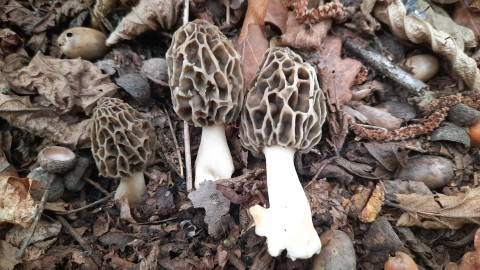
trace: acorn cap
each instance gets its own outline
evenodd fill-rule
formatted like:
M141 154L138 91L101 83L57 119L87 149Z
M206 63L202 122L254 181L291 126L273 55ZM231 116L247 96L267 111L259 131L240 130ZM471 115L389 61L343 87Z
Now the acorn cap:
M448 117L449 120L458 125L464 127L473 125L476 121L480 119L480 112L464 104L456 104L449 110Z
M63 174L71 170L75 166L76 162L76 157L73 151L65 147L57 146L49 146L40 151L38 155L37 160L41 167L47 171L56 174Z
M433 131L431 135L431 140L434 141L447 141L456 142L461 144L468 148L469 146L470 148L470 139L469 135L465 129L461 127L454 125L448 125L446 126L442 126Z

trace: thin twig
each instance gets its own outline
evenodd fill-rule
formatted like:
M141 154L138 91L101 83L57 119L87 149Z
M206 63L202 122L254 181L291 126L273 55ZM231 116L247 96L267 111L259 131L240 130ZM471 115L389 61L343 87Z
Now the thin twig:
M191 159L190 142L189 125L188 123L184 121L184 139L185 153L186 173L186 182L187 180L186 187L188 192L191 192L193 189L192 168Z
M216 180L215 183L218 184L226 186L234 186L234 185L239 183L248 181L251 177L256 177L261 174L265 172L265 169L257 168L258 169L250 170L242 175L231 178L221 179Z
M64 211L60 211L52 210L58 215L67 215L85 210L91 207L95 206L108 200L114 196L115 192L111 192L113 193L110 193L105 197L98 200L94 202L79 208Z
M190 138L189 125L185 120L184 122L184 142L185 152L186 174L186 187L188 192L191 192L193 189L192 170L191 159L190 142ZM187 24L189 20L189 0L184 0L184 1L183 24Z
M56 217L66 231L80 244L83 250L83 254L87 255L85 256L90 256L93 252L92 248L91 247L75 230L62 216L58 215Z
M52 184L55 179L55 177L50 177L45 190L38 207L38 212L37 212L34 220L30 227L30 230L28 235L24 240L20 249L16 257L17 259L21 259L23 256L26 249L30 243L41 216L45 208L45 206L47 202L48 195Z
M105 189L99 185L99 184L88 178L86 178L85 181L96 188L101 192L108 196L111 193L109 192Z
M178 143L173 126L167 110L164 107L163 109L165 114L167 118L167 120L173 139L176 150L178 160L180 168L180 177L184 178L184 173L183 166L184 166L181 154L180 148L178 144Z

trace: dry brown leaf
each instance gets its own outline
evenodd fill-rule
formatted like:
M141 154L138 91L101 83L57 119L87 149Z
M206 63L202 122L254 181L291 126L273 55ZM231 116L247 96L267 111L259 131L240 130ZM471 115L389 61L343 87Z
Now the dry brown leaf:
M23 6L14 0L10 0L6 5L0 5L0 21L9 22L14 25L23 30L28 35L41 33L54 26L55 26L55 22L56 16L53 12L47 11L45 15L40 10L36 10L41 14L35 14L34 11Z
M347 224L347 216L344 208L339 200L343 200L343 197L339 193L338 189L331 186L324 178L320 180L310 182L305 188L305 192L312 210L312 215L322 224L328 224L328 227L335 229L341 228Z
M467 224L480 224L480 188L473 188L453 196L447 196L442 194L430 195L406 194L397 194L396 199L399 203L407 212L402 215L397 222L397 226L419 226L424 228L433 229L447 228L452 229L458 229Z
M61 223L57 221L49 222L41 219L38 223L30 243L38 243L59 235L61 231L62 227ZM26 237L30 236L30 228L23 228L19 226L14 226L6 233L5 238L8 242L16 246L20 246Z
M396 170L400 165L403 166L407 163L409 150L405 150L405 146L403 142L369 142L363 144L368 151L383 167L392 172Z
M34 107L30 102L28 97L24 96L6 95L0 93L0 117L8 121L13 126L26 131L34 135L51 140L55 143L68 146L74 148L90 147L90 136L91 120L89 119L78 122L69 122L53 111L49 109L40 107Z
M477 40L479 39L480 35L480 13L478 12L474 12L470 11L463 1L458 1L455 6L455 9L452 18L454 22L460 25L468 28L473 31Z
M242 43L247 39L247 35L249 31L249 27L251 24L260 25L264 26L268 5L268 0L248 0L248 7L240 34L238 38L238 43Z
M0 269L5 270L13 270L15 266L16 265L21 262L20 260L16 259L16 255L18 254L19 249L14 246L3 240L0 240L0 254L2 254L2 258L0 266Z
M116 28L114 32L111 33L106 42L107 46L113 45L123 40L130 40L147 31L148 30L155 30L160 26L162 29L167 30L171 28L176 22L183 2L182 0L141 0L132 10L128 15L123 18Z
M273 25L278 28L281 32L282 34L286 32L287 28L287 19L289 11L288 10L285 6L282 0L269 0L268 3L267 11L264 19L265 23Z
M349 105L359 113L366 118L360 120L367 123L370 125L384 128L388 130L395 130L401 127L403 120L393 116L389 113L373 107L364 104L356 101L352 101Z
M33 220L37 211L37 207L33 199L28 192L30 185L29 179L7 176L0 176L0 224L9 223L16 224L25 228L29 227Z
M98 99L105 96L112 96L118 88L117 84L112 83L108 75L102 74L101 70L88 61L80 59L58 59L46 56L38 52L28 65L18 71L6 74L8 80L12 88L25 88L31 91L35 91L44 96L54 105L60 109L66 111L72 110L76 106L83 109L87 115L90 115Z
M323 41L320 55L319 64L316 66L327 79L327 90L329 94L329 99L331 104L336 104L340 107L350 102L352 95L351 88L355 82L355 78L363 66L359 61L349 58L341 59L341 54L342 42L340 38L331 36L327 36Z
M200 188L190 193L188 197L192 202L195 208L205 208L205 221L208 225L208 233L216 237L219 237L223 231L222 228L221 217L227 214L230 208L230 201L226 198L223 195L219 190L218 192L215 182L211 181L206 181L200 185Z
M263 54L269 45L263 30L264 20L267 10L268 4L268 0L249 0L247 12L244 21L241 32L236 43L236 48L242 58L244 67L246 85L249 85L255 74L260 64Z
M307 48L313 48L320 47L323 39L327 36L327 34L330 29L332 24L332 20L330 19L323 20L317 23L309 25L302 24L298 22L294 12L289 12L286 24L286 32L282 35L281 40L284 45L300 49Z

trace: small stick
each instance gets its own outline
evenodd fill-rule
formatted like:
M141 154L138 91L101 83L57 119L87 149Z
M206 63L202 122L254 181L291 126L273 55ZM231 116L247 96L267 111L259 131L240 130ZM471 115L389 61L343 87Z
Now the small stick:
M164 108L163 108L165 115L166 113L167 119L167 120L173 139L176 150L178 160L180 168L180 175L183 179L184 177L184 173L183 166L184 166L181 154L180 148L178 144L178 143L172 123L167 110Z
M58 215L56 216L58 220L66 230L81 246L83 250L84 254L88 256L92 254L92 249L88 243L82 238L68 222L67 220L66 220L61 216Z
M185 153L186 173L186 182L187 180L186 187L188 192L191 192L193 189L192 168L191 159L190 142L189 125L188 123L184 121L184 139Z
M58 215L67 215L78 212L82 211L91 207L95 206L108 200L113 197L115 193L113 192L111 193L110 193L105 197L98 200L94 202L79 208L75 209L68 210L64 211L58 211L52 210Z
M184 142L185 152L186 174L186 182L187 180L186 187L188 192L191 192L193 190L192 169L191 161L190 140L189 125L185 120L184 123ZM184 1L183 24L187 24L189 19L189 0L184 0Z
M425 83L415 78L410 74L399 67L381 55L371 49L365 48L357 44L350 40L348 40L344 44L346 50L350 53L374 68L398 84L410 91L418 95L429 88Z
M109 192L99 185L99 184L88 178L86 178L85 181L96 188L101 192L108 196L111 193Z
M245 182L250 179L249 178L258 176L264 172L265 172L265 169L257 169L249 171L248 172L242 175L231 178L221 179L216 180L215 183L218 184L226 186L230 186L243 182Z
M41 216L45 208L45 206L47 202L47 198L52 184L55 179L55 177L51 177L48 182L46 188L39 204L38 212L37 213L33 222L30 227L30 231L28 235L24 240L20 249L16 257L16 258L20 260L23 256L26 249L30 243Z

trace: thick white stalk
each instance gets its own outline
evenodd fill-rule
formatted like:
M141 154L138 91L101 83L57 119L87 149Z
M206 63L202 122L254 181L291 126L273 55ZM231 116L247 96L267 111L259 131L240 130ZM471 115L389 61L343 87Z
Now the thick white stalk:
M134 204L140 203L142 200L142 195L146 190L146 185L143 172L136 172L128 179L121 179L118 187L115 194L115 199L120 199L124 197L128 199L129 203Z
M310 258L314 254L320 252L321 248L320 239L313 226L311 211L309 204L296 172L294 165L294 156L295 152L293 149L279 146L264 147L263 152L266 158L267 178L267 183L270 208L266 209L260 206L254 206L249 210L255 220L256 230L257 235L263 236L267 237L268 250L271 256L278 256L285 248L287 251L287 256L294 260L298 258Z
M217 125L213 126L207 126L202 128L202 133L201 140L196 159L195 166L195 188L199 188L199 184L207 180L212 180L214 181L220 179L230 178L233 173L234 169L233 161L231 155L226 139L225 132L225 125Z

